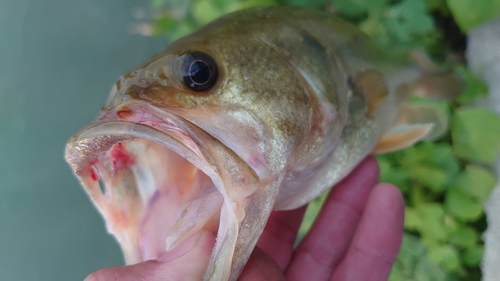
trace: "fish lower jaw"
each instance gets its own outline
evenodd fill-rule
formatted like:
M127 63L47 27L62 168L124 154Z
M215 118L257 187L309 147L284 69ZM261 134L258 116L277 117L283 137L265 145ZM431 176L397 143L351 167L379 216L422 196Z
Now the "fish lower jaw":
M127 265L148 260L155 260L169 256L169 252L175 252L178 246L182 249L184 241L202 229L210 232L216 235L219 228L220 212L224 199L210 178L197 167L172 150L158 143L143 139L137 138L132 140L115 143L106 152L101 152L91 167L91 177L99 186L100 196L90 196L104 217L109 232L115 236L123 250Z
M204 275L193 280L235 280L241 271L265 225L266 218L271 211L279 181L261 180L256 173L241 157L215 138L189 122L171 115L163 126L156 127L144 124L112 120L100 120L87 126L69 140L66 148L65 157L92 201L105 220L108 230L117 240L123 251L127 265L149 260L161 260L165 257L170 257L181 249L198 234L212 233L215 239Z

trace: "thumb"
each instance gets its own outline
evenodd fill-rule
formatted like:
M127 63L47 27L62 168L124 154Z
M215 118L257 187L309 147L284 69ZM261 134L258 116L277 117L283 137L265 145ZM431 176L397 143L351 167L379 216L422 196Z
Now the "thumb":
M181 281L201 280L207 266L215 241L215 236L209 231L203 229L187 239L174 249L166 254L158 260L152 260L132 265L102 269L90 274L84 281L159 281L164 280Z

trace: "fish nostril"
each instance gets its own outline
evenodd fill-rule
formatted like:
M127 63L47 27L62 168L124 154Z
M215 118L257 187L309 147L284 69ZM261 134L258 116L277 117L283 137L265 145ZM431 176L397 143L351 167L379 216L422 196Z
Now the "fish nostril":
M118 109L116 113L118 117L122 119L126 119L132 116L133 114L133 110L127 107L123 107L119 109Z
M161 86L155 85L153 86L149 89L146 91L151 93L153 94L156 94L162 91L162 90Z
M146 79L145 78L141 78L134 82L134 85L138 86L136 87L144 88L142 89L149 87L151 83Z

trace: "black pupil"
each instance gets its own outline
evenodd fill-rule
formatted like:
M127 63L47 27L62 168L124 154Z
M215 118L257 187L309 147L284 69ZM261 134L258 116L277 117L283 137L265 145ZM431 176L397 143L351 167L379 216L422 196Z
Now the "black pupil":
M182 60L182 66L181 75L184 85L188 88L194 91L200 92L204 91L208 91L215 83L217 79L217 68L215 63L213 59L208 55L204 53L198 52L189 52L184 54L180 57Z
M190 69L189 70L189 74L191 79L195 84L202 85L207 83L210 79L211 75L211 71L209 67L205 62L201 61L194 61L191 65Z

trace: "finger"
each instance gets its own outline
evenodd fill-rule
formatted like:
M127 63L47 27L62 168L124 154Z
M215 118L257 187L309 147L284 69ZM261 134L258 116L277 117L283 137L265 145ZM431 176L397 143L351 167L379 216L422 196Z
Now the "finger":
M269 281L285 281L285 278L281 269L277 263L274 260L258 247L256 247L252 253L239 278L238 281L260 281L264 280Z
M297 235L299 229L307 206L300 207L302 208L289 211L277 211L272 213L268 221L263 233L259 239L257 246L261 248L263 252L264 252L277 262L283 272L284 271L291 259L293 252L293 248Z
M373 189L353 240L345 257L332 276L331 281L367 280L376 281L383 281L387 280L396 257L401 243L403 231L404 211L404 201L400 191L392 185L388 184L379 184Z
M356 229L358 223L371 190L378 181L379 172L377 163L374 158L370 157L364 161L347 177L336 186L326 200L322 209L308 234L299 245L292 260L287 269L286 275L288 280L326 280L330 277L331 273L345 254Z
M134 265L102 269L89 275L84 281L153 281L170 280L197 281L201 280L207 266L210 255L214 246L215 236L207 230L201 230L170 252L160 259L165 261L148 261Z

